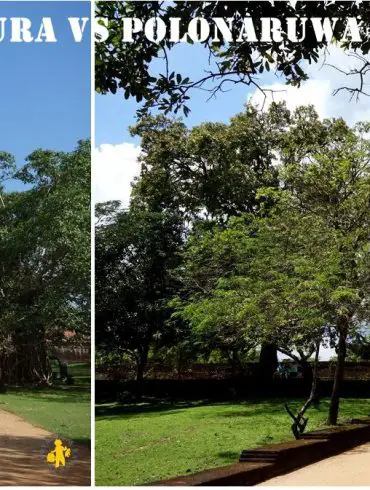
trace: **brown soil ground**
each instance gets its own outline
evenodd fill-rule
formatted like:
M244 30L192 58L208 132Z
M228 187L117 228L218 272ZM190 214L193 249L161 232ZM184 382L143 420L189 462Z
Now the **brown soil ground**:
M77 456L73 460L73 448L71 458L67 459L65 467L57 470L52 468L50 464L46 462L45 446L47 442L53 439L53 435L49 432L33 425L16 415L0 410L0 486L32 486L36 485L47 486L89 486L91 481L90 474L90 448L82 446L74 447L77 451Z
M257 486L365 486L369 485L370 479L370 442L352 449L339 455L331 457L287 474L266 481Z

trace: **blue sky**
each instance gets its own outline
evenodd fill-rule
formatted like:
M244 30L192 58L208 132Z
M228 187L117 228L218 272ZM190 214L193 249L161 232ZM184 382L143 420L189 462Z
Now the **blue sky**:
M0 80L1 104L0 130L1 138L0 150L12 153L16 158L18 164L22 164L25 157L38 147L59 150L72 150L78 139L90 137L90 25L87 26L81 43L75 43L67 19L69 17L90 17L90 2L33 2L0 2L0 17L29 17L37 35L42 17L51 17L58 43L9 43L9 32L0 46L0 52L2 67ZM19 184L9 183L7 188L12 190L20 188Z
M129 139L127 127L135 122L135 112L138 106L135 99L124 100L122 92L117 95L96 95L96 144L109 143L116 144ZM246 101L246 93L254 91L253 87L250 88L244 85L230 86L231 91L226 93L218 93L217 98L207 102L209 94L201 90L193 90L189 104L191 111L185 122L191 126L204 121L226 121L242 109L243 105ZM202 45L192 45L178 44L174 50L169 53L170 71L180 72L184 78L188 75L191 80L196 80L205 75L205 68L208 69L208 61L207 52ZM277 78L272 75L263 76L263 83L271 83ZM155 71L163 71L163 63L160 61L155 63Z
M306 67L312 79L300 89L289 88L285 93L274 95L275 99L291 102L292 108L300 104L315 104L321 117L335 117L342 116L351 123L358 119L366 119L370 106L368 98L362 98L357 104L354 100L350 103L345 93L335 97L331 93L339 86L357 82L329 67L318 64ZM109 144L117 145L129 141L137 144L138 140L130 138L128 130L128 126L135 123L135 113L138 105L134 99L125 100L122 91L118 91L116 95L96 95L96 145ZM241 111L249 96L253 94L257 95L255 86L237 85L228 85L231 90L225 93L218 93L217 98L207 101L209 94L201 90L192 90L189 105L191 112L185 120L187 125L192 126L205 121L228 121L232 116ZM170 69L194 80L198 79L205 75L205 69L209 69L207 51L201 44L193 45L179 44L169 53ZM274 73L270 72L262 75L258 81L260 85L274 88L278 90L285 89L284 80L278 78ZM342 68L350 66L354 62L339 50L332 47L330 51L329 62ZM155 61L153 73L164 70L163 61Z

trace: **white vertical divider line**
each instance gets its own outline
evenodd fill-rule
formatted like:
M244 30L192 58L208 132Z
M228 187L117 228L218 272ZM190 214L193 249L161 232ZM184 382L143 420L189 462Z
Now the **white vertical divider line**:
M95 189L95 170L94 166L95 142L95 44L94 27L95 5L95 0L90 0L91 50L91 82L90 86L91 96L91 112L90 116L91 120L91 485L95 488Z

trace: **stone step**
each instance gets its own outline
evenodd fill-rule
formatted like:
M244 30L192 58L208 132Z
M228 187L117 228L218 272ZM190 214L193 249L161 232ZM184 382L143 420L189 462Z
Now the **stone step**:
M239 461L242 462L252 461L257 462L272 462L276 461L277 457L279 456L279 452L275 451L252 450L244 450L241 454Z

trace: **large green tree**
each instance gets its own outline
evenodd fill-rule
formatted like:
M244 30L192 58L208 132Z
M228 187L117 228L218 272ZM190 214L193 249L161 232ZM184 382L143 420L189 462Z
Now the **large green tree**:
M132 195L132 206L157 212L172 210L182 217L185 233L199 221L207 227L216 223L222 226L232 217L246 211L255 213L266 199L256 199L256 191L263 186L276 186L278 182L274 165L276 145L288 122L289 114L284 105L272 105L268 113L261 113L251 106L246 106L245 110L231 119L230 123L205 123L189 129L180 121L161 116L144 118L132 129L132 133L141 137L140 176L134 184ZM261 354L261 368L266 365L266 376L272 376L276 362L276 349L264 345ZM297 116L293 114L292 119L296 120Z
M49 373L48 354L52 346L61 341L64 331L73 330L81 337L89 335L90 269L90 145L88 141L80 141L73 152L59 152L39 149L32 153L22 167L18 168L12 165L7 177L19 181L24 190L9 192L3 190L0 212L0 252L1 260L0 333L2 341L2 371L9 382L46 381Z
M295 194L302 213L319 217L336 239L332 253L337 255L337 267L335 289L332 293L330 307L333 315L338 342L337 347L338 359L328 423L336 423L338 413L340 386L343 376L348 338L352 327L358 325L361 320L368 319L369 309L369 256L368 252L370 223L368 208L370 201L370 148L368 140L369 124L364 122L351 130L340 120L333 123L331 129L331 141L322 152L317 149L307 154L299 165L288 159L283 179L287 190ZM312 160L310 164L306 163L308 159Z
M132 130L132 134L141 137L141 155L139 159L141 166L141 174L134 186L132 200L154 211L172 209L183 214L185 220L189 222L199 218L221 222L243 211L254 211L258 206L256 191L260 186L272 186L277 184L277 177L273 164L274 156L273 149L277 135L285 126L286 109L282 106L275 106L266 114L260 113L251 106L247 106L244 111L231 119L230 123L205 123L188 130L183 122L162 116L148 117L138 123Z
M370 293L369 288L369 255L370 149L367 136L370 125L362 124L350 129L342 120L320 121L311 116L311 122L316 129L316 140L307 140L299 128L303 128L311 110L300 109L301 118L285 132L280 143L280 189L260 189L260 194L275 201L275 205L257 218L250 214L231 220L225 228L208 231L190 240L184 267L191 287L180 309L183 316L192 323L195 329L209 329L218 324L233 326L242 330L246 337L259 337L261 341L274 339L285 350L309 350L326 336L335 342L338 357L328 421L331 425L337 423L340 391L348 342L369 318Z
M127 354L136 365L137 381L142 380L150 349L164 335L165 325L171 311L167 304L176 290L177 280L170 274L170 270L178 265L178 254L182 239L182 224L177 214L172 212L156 212L132 208L128 210L119 209L118 204L109 203L97 207L97 214L100 219L96 231L96 343L98 350L104 354L115 350L123 358Z

